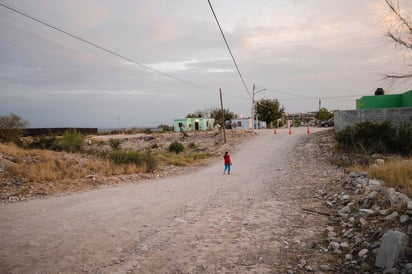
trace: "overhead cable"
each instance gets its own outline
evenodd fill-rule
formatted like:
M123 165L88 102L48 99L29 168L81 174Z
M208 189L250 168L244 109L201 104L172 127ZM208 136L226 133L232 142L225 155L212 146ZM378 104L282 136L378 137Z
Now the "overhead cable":
M230 47L225 36L217 17L210 1L211 0L208 0L208 2L212 12L220 31L224 41L230 54L234 64L240 77L244 87L250 98L252 99L252 97L249 91L245 81L240 71L236 61L234 57Z

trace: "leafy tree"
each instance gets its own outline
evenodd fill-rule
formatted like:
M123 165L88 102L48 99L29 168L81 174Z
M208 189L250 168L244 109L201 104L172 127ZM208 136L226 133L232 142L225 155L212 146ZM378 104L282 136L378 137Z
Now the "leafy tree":
M271 100L273 99L262 99L255 103L255 113L259 116L259 120L265 121L268 126L271 126L272 122L273 122L282 117L283 112L284 114L284 109L280 108L280 104L278 100L277 99Z
M327 120L333 117L333 115L329 110L325 108L322 108L317 112L316 117L317 119L322 121Z
M394 2L393 0L385 0L386 3L391 11L394 22L386 33L386 36L390 38L395 44L399 48L407 50L407 56L410 58L412 51L412 20L404 15L401 11L398 1ZM406 80L412 80L412 71L402 73L386 75L386 79L397 80L401 79Z
M224 124L222 120L222 112L220 108L216 108L212 110L211 109L210 117L214 119L215 120L215 124L218 124L222 125ZM231 120L235 115L235 114L228 109L224 109L224 117L225 121Z
M28 121L24 120L19 116L15 114L11 113L12 114L1 116L0 117L0 141L3 142L12 142L19 143L20 139L24 132L24 129L29 125Z

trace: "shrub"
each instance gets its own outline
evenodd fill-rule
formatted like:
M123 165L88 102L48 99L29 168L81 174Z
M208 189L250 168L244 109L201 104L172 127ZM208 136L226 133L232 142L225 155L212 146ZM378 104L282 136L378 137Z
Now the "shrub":
M162 124L163 125L159 125L158 128L161 128L163 132L173 131L174 130L173 126L166 125Z
M28 147L31 149L40 149L44 150L46 149L50 150L61 151L62 150L62 146L59 140L55 137L46 137L42 136L29 144Z
M139 166L141 166L143 161L143 158L138 151L116 151L109 153L108 158L109 156L110 161L116 164L135 164Z
M157 167L157 161L153 155L151 154L151 150L147 149L145 154L144 156L144 160L146 171L150 172L156 169Z
M194 142L190 142L192 143L189 143L188 148L191 149L195 149L197 147L195 143Z
M119 139L110 138L109 141L110 147L115 150L118 150L119 149L121 144L121 140Z
M402 124L398 131L398 133L394 143L394 147L397 151L398 152L403 155L411 155L412 153L412 122L408 123Z
M81 152L83 147L85 136L75 130L68 130L64 132L63 137L61 141L62 148L64 151L71 152Z
M152 155L150 150L147 150L145 154L143 154L137 151L114 151L108 154L108 156L109 160L115 164L120 165L126 165L133 164L139 167L143 167L147 171L152 171L157 167L157 163L156 159Z
M184 147L183 144L182 144L177 141L172 142L169 146L169 152L175 152L176 154L180 154L179 153L184 151Z
M390 122L376 123L364 122L344 129L336 134L336 139L340 148L349 152L362 152L366 154L381 153L400 153L406 155L412 154L412 124L407 124L401 125L399 129L393 127Z

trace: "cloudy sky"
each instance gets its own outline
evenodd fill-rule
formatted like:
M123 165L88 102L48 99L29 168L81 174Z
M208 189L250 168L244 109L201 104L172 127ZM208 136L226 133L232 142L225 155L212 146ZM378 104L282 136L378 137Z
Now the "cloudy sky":
M191 112L219 107L219 88L222 89L225 107L238 114L250 117L252 85L256 84L256 99L278 99L288 113L317 111L320 97L322 106L331 109L355 109L355 99L363 95L372 95L376 87L384 87L387 93L401 93L412 88L410 83L405 82L392 84L382 81L384 74L407 71L408 57L383 35L392 24L389 10L384 0L211 0L214 9L245 81L247 90L240 79L214 18L207 0L26 0L0 0L1 3L126 58L121 58L66 35L0 5L0 115L15 113L29 121L31 127L62 127L66 126L107 128L155 126L159 124L172 124L174 118L182 117ZM400 0L400 6L407 18L412 14L412 0Z

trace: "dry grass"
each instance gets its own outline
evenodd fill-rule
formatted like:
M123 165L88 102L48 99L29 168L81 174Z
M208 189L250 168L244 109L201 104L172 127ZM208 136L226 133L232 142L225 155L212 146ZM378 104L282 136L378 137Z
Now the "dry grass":
M160 153L155 155L156 159L162 163L166 165L183 166L191 166L207 158L207 154L203 153L185 153L185 152L177 154L175 153L171 153L167 152L169 153Z
M384 181L386 186L393 187L399 189L404 190L406 194L410 197L412 197L412 159L402 159L396 158L387 161L384 165L375 165L369 166L367 170L370 176L370 177L378 179Z
M133 174L145 172L145 167L139 167L133 164L125 165L115 165L107 160L94 157L89 155L85 156L81 156L74 154L61 153L44 150L25 150L20 148L13 144L0 144L0 155L5 156L3 163L5 172L0 173L0 178L4 180L16 178L22 178L26 181L33 182L71 180L84 178L90 174L106 176L110 175Z
M109 160L90 155L70 154L37 149L27 150L21 148L13 144L0 144L0 164L5 166L5 172L0 172L0 178L3 181L21 178L26 182L54 182L58 181L82 179L91 174L95 175L106 176L128 174L137 174L149 172L149 167L145 166L145 162L141 167L135 164L114 164ZM207 154L203 153L182 153L178 154L172 153L159 152L154 155L157 161L164 165L189 166L196 164L207 158Z

